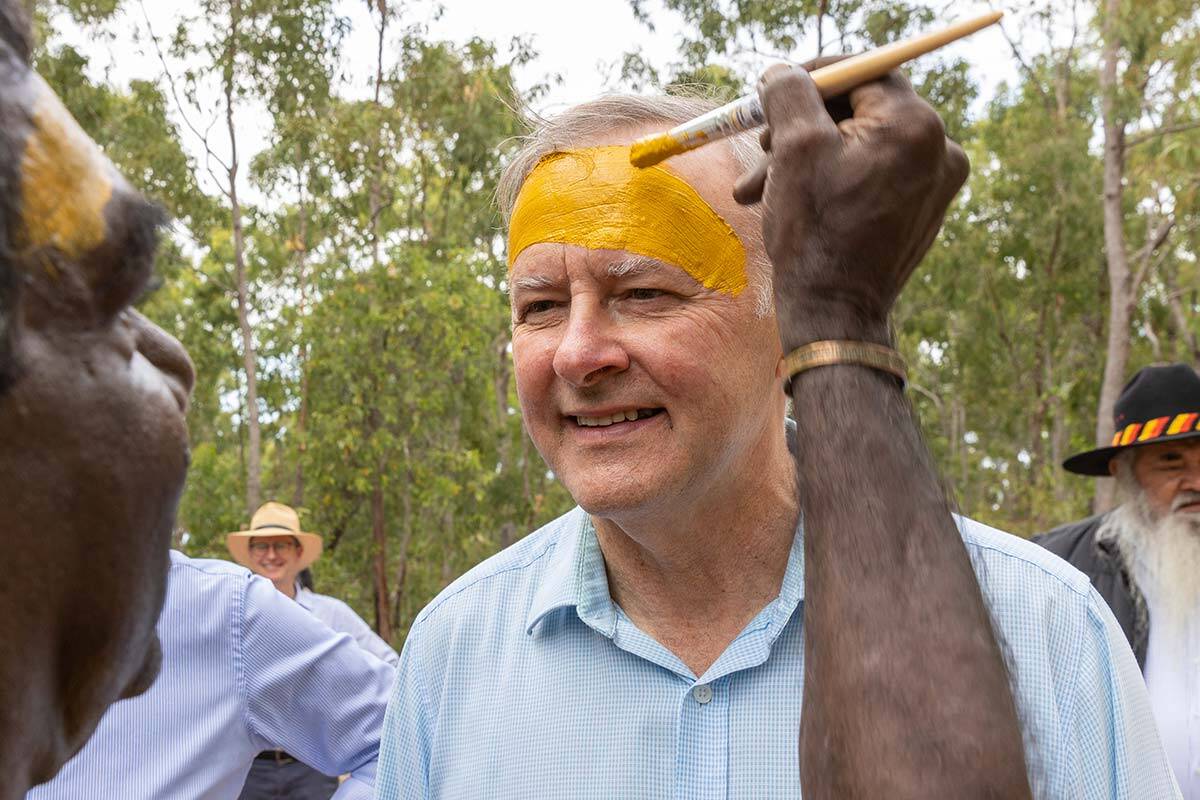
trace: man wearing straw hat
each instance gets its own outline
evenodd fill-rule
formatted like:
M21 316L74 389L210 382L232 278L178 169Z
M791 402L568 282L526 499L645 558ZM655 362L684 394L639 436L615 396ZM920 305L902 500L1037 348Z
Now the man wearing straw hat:
M350 635L362 649L394 667L399 656L345 603L335 598L317 593L301 585L300 576L322 554L322 539L318 534L301 530L299 516L293 508L280 503L268 502L255 511L248 529L227 534L226 545L236 561L271 581L278 590L336 632ZM298 800L326 800L338 789L337 777L326 775L306 765L284 750L265 750L255 758L239 800L270 800L277 797L286 797Z
M237 562L272 581L278 590L295 601L335 631L350 635L363 649L393 666L399 661L396 651L374 632L367 623L344 602L331 596L318 593L303 585L305 572L322 555L323 543L319 534L301 531L298 513L289 506L275 502L267 502L254 514L249 530L229 533L226 538L227 547Z
M1192 367L1182 363L1144 367L1133 376L1114 405L1114 435L1111 445L1078 454L1064 461L1063 467L1076 475L1115 477L1120 505L1112 511L1058 528L1034 540L1083 571L1112 609L1142 666L1154 713L1166 750L1186 800L1200 800L1200 631L1200 377Z
M538 123L507 167L498 193L508 222L514 371L525 429L579 506L461 577L422 610L406 638L381 746L379 798L571 797L854 798L1171 798L1177 796L1132 653L1108 609L1082 575L1034 544L952 515L903 394L904 364L894 349L887 312L932 241L968 167L933 111L897 72L825 104L804 69L773 68L759 88L769 127L761 140L710 145L646 170L630 169L630 143L698 116L712 106L671 97L607 97ZM784 425L787 395L794 404L795 423Z

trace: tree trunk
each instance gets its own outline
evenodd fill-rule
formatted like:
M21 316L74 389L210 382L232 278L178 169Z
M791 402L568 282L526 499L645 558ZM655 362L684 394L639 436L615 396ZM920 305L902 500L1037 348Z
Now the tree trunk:
M376 622L375 629L379 636L386 641L391 641L392 629L387 578L387 545L383 482L383 471L386 465L381 461L377 466L373 481L371 500L372 534L374 569L374 594L376 606Z
M1104 136L1103 199L1104 237L1110 294L1106 356L1096 420L1096 443L1099 448L1110 444L1114 431L1112 416L1116 400L1125 381L1130 349L1130 332L1133 304L1133 288L1123 230L1122 180L1124 176L1125 126L1117 108L1117 68L1119 44L1116 30L1119 0L1106 0L1102 27L1103 43L1100 74L1100 83ZM1111 509L1113 502L1113 488L1111 479L1096 480L1093 511L1097 513Z
M300 395L297 424L298 444L293 501L293 505L299 507L303 505L304 491L304 462L306 451L306 436L308 417L309 376L307 366L309 348L304 326L307 303L307 254L309 249L308 234L308 208L304 174L298 169L298 189L299 193L298 216L298 228L296 250L299 296L297 329L299 344ZM296 150L297 166L301 163L302 155L298 144Z
M380 127L382 123L380 112L382 108L381 99L383 79L383 58L387 17L387 9L385 0L377 0L376 6L381 18L378 29L376 73L374 83L373 105L376 115L371 154L374 160L370 184L368 189L370 234L372 249L372 265L377 268L381 262L381 254L378 230L383 205L382 198L383 157Z
M236 131L233 108L236 58L238 54L238 30L241 13L241 0L230 0L230 27L223 73L227 128L230 139L231 156L228 171L228 196L230 200L236 282L237 314L243 349L243 367L246 378L246 418L247 440L246 463L246 506L249 514L253 514L261 503L261 433L258 412L256 356L252 330L249 321L249 294L242 213L237 188L237 180L239 168Z

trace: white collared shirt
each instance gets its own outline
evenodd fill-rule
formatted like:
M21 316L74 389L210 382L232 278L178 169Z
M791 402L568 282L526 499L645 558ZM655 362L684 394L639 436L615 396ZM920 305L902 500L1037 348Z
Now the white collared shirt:
M1200 608L1173 618L1161 595L1165 590L1154 571L1134 560L1135 579L1147 602L1150 620L1149 638L1144 673L1152 707L1166 751L1185 800L1200 800Z
M395 650L380 637L344 602L334 597L319 594L302 587L297 583L295 593L295 601L335 632L349 634L362 649L394 667L398 664L399 657Z
M163 654L162 669L151 689L139 696L112 704L91 738L52 781L34 788L26 800L212 800L237 797L257 754L265 750L281 749L327 775L351 774L339 787L336 800L371 800L383 715L395 671L294 604L268 580L226 561L192 559L172 550L166 595L157 628Z

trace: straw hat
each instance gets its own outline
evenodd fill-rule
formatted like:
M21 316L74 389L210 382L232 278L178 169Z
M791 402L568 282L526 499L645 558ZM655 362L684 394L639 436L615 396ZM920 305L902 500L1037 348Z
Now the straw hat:
M291 507L275 502L268 502L260 507L251 518L250 530L227 533L227 546L236 561L245 566L253 568L249 547L252 538L291 535L298 539L302 547L299 565L300 570L307 567L319 557L322 551L322 539L318 534L301 531L297 512Z

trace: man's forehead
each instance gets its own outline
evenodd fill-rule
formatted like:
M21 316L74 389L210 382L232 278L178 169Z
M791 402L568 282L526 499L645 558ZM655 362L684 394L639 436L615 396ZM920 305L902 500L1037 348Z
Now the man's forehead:
M1143 459L1152 458L1177 458L1186 454L1200 452L1200 437L1175 441L1160 442L1144 446L1140 454Z
M558 287L570 282L572 274L585 274L594 279L620 280L649 275L678 278L699 285L695 279L678 266L645 255L609 250L591 250L578 246L555 243L543 243L529 247L516 261L510 277L510 292Z
M674 169L659 165L641 170L631 165L628 145L606 145L550 153L529 174L518 195L509 231L509 267L515 267L527 248L553 243L600 251L613 250L636 254L679 267L709 289L737 296L747 285L747 251L740 237L718 210Z

